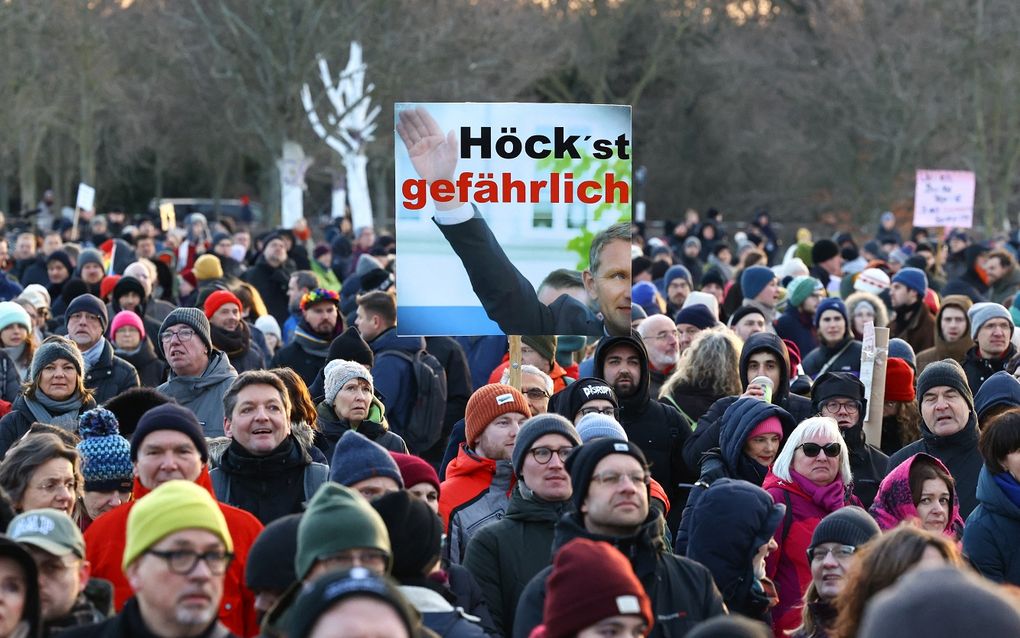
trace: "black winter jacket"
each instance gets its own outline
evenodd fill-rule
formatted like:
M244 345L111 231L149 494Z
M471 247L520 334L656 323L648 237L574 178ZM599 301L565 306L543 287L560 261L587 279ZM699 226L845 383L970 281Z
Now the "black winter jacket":
M147 627L142 618L137 600L132 596L119 614L101 623L72 629L60 634L64 638L124 638L129 636L133 638L158 638L155 634ZM203 633L199 634L194 638L238 638L216 619Z
M828 346L821 343L803 358L802 365L805 373L813 379L822 374L822 369L831 358L833 363L827 367L825 371L830 372L850 372L856 375L860 375L862 343L847 336L844 340L833 346Z
M4 456L9 448L17 441L28 432L31 426L36 420L28 406L25 398L22 394L14 401L11 412L0 418L0 459ZM87 411L96 407L96 402L91 399L81 406L78 411L78 416Z
M515 613L521 593L533 577L552 562L551 550L556 522L569 508L569 502L552 503L539 500L535 497L527 499L521 494L519 482L511 496L510 503L502 520L479 529L469 543L463 566L470 571L481 588L496 626L502 635L511 635Z
M315 379L326 363L326 357L316 353L311 353L305 350L300 342L296 340L288 345L278 350L271 363L272 367L289 367L304 379Z
M137 372L139 380L141 386L153 388L161 384L166 380L168 373L168 365L158 357L151 343L147 340L142 340L137 351L132 354L121 353L116 355L133 366Z
M135 368L128 362L114 354L112 344L104 338L103 350L97 362L85 373L84 380L85 387L92 390L96 402L100 404L128 389L139 386L139 375Z
M254 456L235 441L231 442L221 458L218 467L209 472L219 501L250 512L264 525L289 514L302 512L306 501L305 470L314 463L310 455L291 434L272 452L263 457ZM328 467L316 463L319 467L320 485L328 475ZM224 480L224 489L218 489L219 482Z
M978 434L976 416L972 413L965 427L957 433L944 437L939 437L932 433L924 422L921 423L922 439L904 447L889 459L887 472L915 454L923 452L937 458L944 463L956 482L957 495L960 501L960 515L966 519L978 504L977 495L977 486L980 471L983 465L983 459L978 449Z
M274 316L279 324L283 326L289 316L287 288L293 269L291 264L287 263L277 268L270 266L265 260L264 256L260 255L255 265L243 273L242 279L256 288L259 292L270 314Z
M686 494L680 488L681 483L691 483L696 477L697 465L685 466L681 454L684 443L691 434L690 426L677 409L654 400L649 395L650 377L647 352L640 338L633 335L602 338L594 353L594 376L605 380L604 367L607 353L618 345L628 344L636 350L640 359L641 378L636 380L637 388L630 397L619 396L620 406L620 422L627 433L629 439L641 448L651 466L652 477L662 486L671 503L670 515L666 518L672 530L678 524Z
M966 353L962 364L972 394L976 395L984 382L995 373L1006 369L1007 364L1017 355L1017 347L1010 343L1005 353L1000 358L989 359L981 357L977 345L972 346Z
M564 515L556 525L553 553L572 539L579 538L608 542L628 557L634 570L650 599L655 622L649 638L678 638L684 636L700 622L709 618L726 613L722 597L708 569L696 562L672 554L665 546L662 539L660 514L653 509L636 534L625 538L600 536L587 531L580 516L574 513ZM552 570L551 565L538 573L528 584L521 596L514 622L513 638L527 638L535 627L541 623L546 591L546 580Z

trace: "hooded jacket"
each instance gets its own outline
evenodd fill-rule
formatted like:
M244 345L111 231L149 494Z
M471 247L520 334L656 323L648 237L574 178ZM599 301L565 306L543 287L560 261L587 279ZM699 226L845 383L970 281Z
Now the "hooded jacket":
M776 476L770 471L763 484L763 488L770 494L776 503L784 503L787 507L786 515L774 534L779 547L766 558L767 574L775 583L780 597L779 603L773 610L773 629L777 635L784 635L783 631L793 629L800 625L803 595L811 581L811 571L806 555L814 531L822 519L831 512L823 503L817 502L795 481L786 481ZM860 504L851 497L844 497L843 505ZM836 481L842 481L841 477L837 474Z
M233 542L235 558L228 567L224 579L219 618L233 633L245 638L257 635L259 631L254 607L255 595L245 586L244 569L249 549L263 528L258 520L247 512L219 502ZM150 492L135 477L132 500L106 513L94 521L85 532L86 558L92 565L91 577L107 579L113 584L115 609L120 611L133 593L121 566L126 539L127 520L131 510L138 500ZM195 482L213 494L212 487L207 469L203 468Z
M980 470L983 465L983 460L978 448L978 433L975 413L972 412L964 428L958 432L944 437L937 436L931 432L926 423L921 422L922 439L904 447L889 459L889 468L895 468L909 458L918 453L925 453L938 459L947 467L956 482L956 487L959 498L961 516L967 518L977 505L977 483Z
M115 355L112 344L102 336L104 342L102 351L97 362L84 373L84 386L93 391L95 401L100 404L128 389L139 386L139 376L137 371L130 363Z
M753 561L759 547L769 542L785 511L785 506L777 507L765 491L743 489L740 481L723 479L712 486L713 498L700 500L692 509L692 533L686 557L701 563L710 570L730 612L739 614L771 624L770 605L773 601L754 574Z
M891 470L882 482L877 495L869 511L883 531L891 530L901 522L920 518L913 499L910 483L910 469L919 458L925 459L938 466L948 474L949 470L937 458L921 453L911 457ZM955 542L962 539L964 528L964 521L960 514L958 497L954 488L950 487L951 512L947 519L943 533Z
M997 582L1020 585L1020 547L1015 540L1020 537L1020 508L1006 494L985 466L979 472L976 496L979 504L967 519L963 537L963 551L975 569L987 578Z
M942 300L942 304L935 320L934 346L917 353L916 358L916 376L920 374L929 363L949 358L963 364L967 351L975 345L970 335L970 320L967 313L973 303L970 298L963 295L949 295ZM962 311L965 316L966 326L964 332L957 341L950 343L946 341L941 329L941 323L946 307L953 307ZM971 390L976 394L976 389Z
M203 426L204 435L209 438L223 435L224 407L223 398L237 374L225 354L217 350L211 350L209 363L201 376L179 376L171 370L168 380L157 388L158 391L174 399L180 404L192 411Z
M671 554L662 540L660 515L652 507L648 516L635 535L626 537L611 537L598 535L587 530L580 515L576 513L565 514L556 525L552 554L571 540L581 538L609 543L626 556L650 599L655 623L647 638L678 638L684 636L703 620L726 613L722 597L708 569L697 562ZM541 623L546 593L546 581L552 569L550 565L533 577L522 593L515 617L512 638L528 638L532 630Z
M447 532L447 542L444 555L451 564L462 564L470 540L482 528L502 519L509 505L511 492L516 481L511 463L506 460L497 461L480 456L463 444L458 455L447 468L446 479L440 486L439 512Z
M719 447L709 451L701 458L701 476L692 489L687 502L676 537L674 549L677 554L685 556L690 536L696 531L691 527L694 508L707 489L718 479L724 477L742 480L761 486L769 469L744 454L744 446L752 430L760 423L771 416L780 419L784 433L792 432L797 424L791 415L779 406L751 397L743 397L730 404L722 417L719 438Z
M696 477L697 464L685 465L682 456L683 445L692 432L685 418L673 407L651 399L650 392L650 376L647 352L640 338L633 336L604 337L594 352L594 377L605 379L605 362L608 352L619 345L626 344L635 349L640 360L640 379L635 379L636 389L630 397L621 396L617 393L620 404L620 421L630 440L639 446L650 464L652 476L663 487L672 506L669 522L671 528L676 526L682 509L679 505L684 502L679 486L681 482L692 482Z
M241 279L255 287L259 292L269 313L274 316L281 327L285 323L289 315L287 290L290 277L293 270L291 261L286 262L276 269L267 263L264 256L260 254L255 265L243 273Z
M773 354L779 361L780 383L774 388L772 403L782 408L792 416L795 424L813 415L810 399L790 393L790 359L787 347L779 336L763 332L751 335L745 343L740 355L739 366L742 387L746 388L749 384L748 371L748 363L752 355L764 350ZM738 396L720 398L699 421L697 427L685 444L683 450L683 458L688 467L699 468L702 456L709 450L719 446L723 416L732 403L737 400ZM788 439L794 428L784 429L784 442Z
M384 398L387 417L393 430L400 435L409 423L415 402L417 391L412 363L399 356L387 355L387 352L398 351L413 357L426 348L424 337L398 337L396 327L389 329L375 337L369 344L374 354L374 364L371 370L375 387Z
M559 502L546 502L534 496L527 498L522 494L519 483L512 493L509 506L503 519L478 531L469 544L463 565L470 571L481 588L496 627L505 636L511 635L515 613L522 592L533 577L552 562L552 547L556 522L570 507L569 501Z
M368 416L357 426L356 431L366 437L390 451L407 453L407 448L402 438L389 430L383 405L374 395ZM318 445L326 459L332 459L337 443L346 431L352 429L350 422L346 419L339 417L331 404L323 400L317 406L317 426L326 445Z
M888 310L884 302L876 295L867 292L857 291L846 297L845 303L847 308L851 331L855 339L859 340L863 340L863 335L857 334L853 327L853 321L854 313L858 305L865 301L874 308L875 315L874 322L875 327L887 327L889 322ZM801 352L810 352L802 349Z

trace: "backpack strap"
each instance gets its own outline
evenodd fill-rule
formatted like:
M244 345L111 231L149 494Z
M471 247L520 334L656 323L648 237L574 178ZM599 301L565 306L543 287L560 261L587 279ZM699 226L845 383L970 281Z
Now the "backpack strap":
M690 418L682 408L677 403L671 395L667 394L662 398L678 411L691 430L694 431L697 426L697 422Z
M784 515L783 527L779 541L780 545L784 543L790 531L793 521L793 517L791 503L791 499L788 491L783 490L784 500L786 507L786 511Z

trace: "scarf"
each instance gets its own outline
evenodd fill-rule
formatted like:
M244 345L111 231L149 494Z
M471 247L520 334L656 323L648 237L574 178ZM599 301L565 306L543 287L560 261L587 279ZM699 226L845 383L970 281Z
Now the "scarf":
M105 338L100 338L96 343L86 351L82 352L82 356L85 364L85 371L89 371L99 360L103 352L105 344Z
M77 430L78 412L82 406L81 396L77 391L67 399L60 401L54 400L38 389L34 399L25 396L26 404L36 421L60 427L72 431Z
M301 348L310 355L326 358L334 335L333 334L323 335L313 330L306 320L302 319L295 330L293 340L298 343Z
M215 325L211 325L210 336L215 347L225 352L230 359L244 354L248 351L250 343L250 333L246 323L241 321L237 329L230 331Z
M838 474L835 480L825 486L820 486L790 468L790 476L794 481L811 499L817 505L828 512L832 512L844 506L845 502L845 488Z
M3 349L8 355L13 363L17 373L19 383L24 382L29 368L30 360L27 365L23 365L21 360L24 354L27 345L26 341L18 346L3 347Z
M1008 472L1001 472L993 475L993 479L1013 505L1020 508L1020 483Z

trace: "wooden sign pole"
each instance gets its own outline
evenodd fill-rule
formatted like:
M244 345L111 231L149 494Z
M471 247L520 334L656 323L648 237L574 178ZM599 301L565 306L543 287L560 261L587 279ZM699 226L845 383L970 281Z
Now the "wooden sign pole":
M875 327L875 345L870 395L866 420L863 429L867 443L877 448L881 443L888 350L889 334L889 328ZM866 352L864 356L869 356Z
M510 371L508 384L520 391L522 381L521 368L521 335L508 335L509 347L509 369Z

